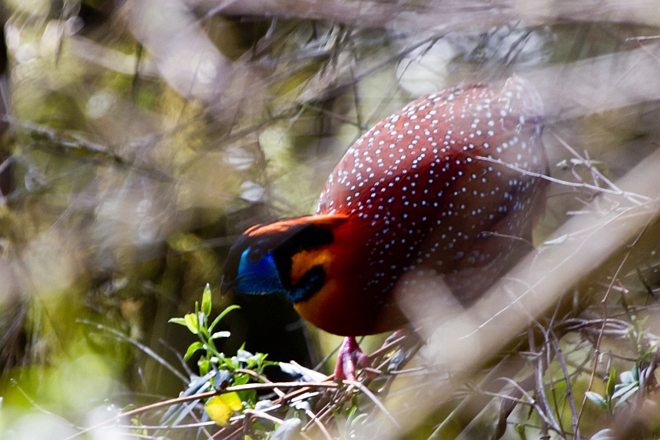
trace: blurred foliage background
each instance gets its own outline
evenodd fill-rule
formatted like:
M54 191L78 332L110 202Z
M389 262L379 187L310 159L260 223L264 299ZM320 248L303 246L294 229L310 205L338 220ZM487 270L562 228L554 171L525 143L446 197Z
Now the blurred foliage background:
M186 329L166 322L192 310L206 282L217 294L226 251L240 232L257 223L311 212L326 178L347 147L373 124L422 94L462 82L497 82L515 73L535 83L546 103L547 127L544 138L554 178L578 185L553 184L536 242L547 247L560 242L550 235L568 219L580 215L603 186L622 177L656 150L660 133L660 49L657 43L660 9L653 1L532 1L302 0L298 1L148 0L4 0L0 140L0 429L7 439L65 438L130 404L138 405L177 395L187 384L171 370L185 371L180 358L193 339ZM656 298L660 284L656 217L634 239L606 252L608 259L570 282L573 301L572 319L582 319L556 338L573 358L568 364L580 408L582 437L616 435L604 429L617 423L606 381L612 371L645 370L650 388L655 374L654 334L659 334ZM215 309L240 304L222 323L231 333L222 350L231 355L244 344L247 351L268 353L268 358L330 370L322 361L339 340L305 326L282 297L224 297L214 295ZM408 438L485 438L462 429L440 435L441 411L420 421ZM657 438L657 396L645 393L629 413L645 408L651 415L641 422L641 438ZM508 426L506 438L540 438L548 434L541 416ZM554 438L580 438L565 399L558 397L554 409L565 431ZM565 372L547 351L546 376L561 383ZM86 438L135 438L123 431L106 430ZM604 410L582 396L588 390L602 396ZM550 387L557 397L567 393L552 379ZM615 204L601 203L602 212L615 212ZM271 379L286 377L273 368ZM607 333L608 321L620 326ZM371 350L382 340L374 337Z

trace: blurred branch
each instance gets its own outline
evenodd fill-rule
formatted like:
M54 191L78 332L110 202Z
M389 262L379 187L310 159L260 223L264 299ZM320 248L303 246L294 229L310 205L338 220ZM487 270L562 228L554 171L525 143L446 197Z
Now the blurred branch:
M265 86L251 63L245 61L229 62L211 43L189 8L203 9L210 14L271 16L322 19L365 27L383 27L397 31L426 29L434 33L404 50L385 63L395 62L410 51L449 32L484 32L494 27L521 21L526 26L543 24L566 17L576 20L625 22L648 25L660 25L657 8L644 2L624 3L620 1L598 2L597 8L590 2L570 2L558 3L473 2L469 5L435 2L427 7L402 3L388 4L374 2L314 1L289 3L285 2L252 1L240 2L169 0L165 2L128 2L129 22L133 34L152 54L163 77L182 96L202 100L213 107L235 105L243 99L231 90L240 90L236 81L245 81L245 74L252 78L247 89L255 97L254 88ZM605 55L524 74L539 90L544 100L549 121L564 120L632 105L637 103L660 99L660 44L649 44L637 49ZM353 63L344 63L334 75L335 79L345 76L339 87L350 85L384 66L377 66L361 73L353 73ZM297 101L312 99L313 93L307 88ZM144 17L158 15L158 20ZM351 80L347 73L357 76Z
M660 213L660 206L657 196L657 189L660 185L660 151L656 151L615 184L623 190L651 197L653 201L639 206L632 204L623 197L600 195L592 204L590 214L572 218L555 232L554 237L571 237L560 244L541 248L538 253L530 255L490 289L489 293L476 305L435 330L434 334L444 336L431 339L422 355L451 370L452 380L429 383L428 378L424 379L428 394L434 396L434 400L421 402L418 395L398 398L415 402L415 417L408 416L398 419L404 430L409 430L446 401L486 360L491 359L507 344L523 331L528 324L530 316L538 318L552 308L572 285L601 264L617 250L631 241L650 223L656 221ZM596 207L602 197L614 198L619 202L621 210L604 213ZM457 328L462 330L462 335L454 337ZM386 438L399 438L394 432ZM445 363L448 356L454 361L450 364ZM510 295L501 294L508 291Z
M157 70L152 60L146 59L140 59L138 64L138 56L122 53L122 52L108 47L83 36L74 35L69 38L70 48L73 54L80 58L94 63L106 69L128 75L138 74L148 76L157 76Z
M660 43L645 45L641 48L599 56L576 62L547 68L521 75L533 83L541 95L546 109L546 119L550 122L564 121L650 101L660 100Z
M447 32L461 30L485 31L492 27L522 20L529 24L539 24L557 20L576 21L602 21L632 23L653 26L660 25L660 18L656 3L639 0L634 1L616 0L560 1L545 0L529 1L524 0L500 1L476 0L468 2L435 0L426 5L415 2L400 1L396 3L374 1L314 0L290 0L284 1L260 0L184 0L189 7L205 11L210 14L268 16L273 17L330 20L346 24L417 32L428 30Z
M233 73L229 62L209 39L190 10L178 0L143 0L127 2L125 6L128 12L128 21L131 31L135 37L149 52L154 59L159 72L172 88L187 99L199 99L207 103L216 102L230 83Z

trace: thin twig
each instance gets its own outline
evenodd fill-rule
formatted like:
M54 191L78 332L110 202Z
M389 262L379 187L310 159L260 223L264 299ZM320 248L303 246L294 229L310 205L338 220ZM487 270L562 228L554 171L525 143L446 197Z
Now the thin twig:
M257 417L268 420L272 422L278 424L282 424L283 420L273 416L263 411L256 410L250 409L245 409L244 412L243 412L247 419L250 416Z
M575 440L580 440L580 436L578 422L578 412L575 403L571 380L565 361L563 353L560 347L555 334L550 330L549 334L551 343L558 362L561 367L564 377L566 385L566 392L571 410L572 422L572 430Z
M618 187L610 180L600 172L597 168L593 166L590 160L584 162L589 169L594 174L603 181L613 190L623 192L619 187ZM565 141L557 134L554 132L552 132L553 137L567 150L577 158L584 161L584 159Z
M169 425L135 425L131 424L127 425L122 425L116 424L112 426L122 429L130 430L135 429L156 430L165 429L172 430L181 429L198 428L208 426L216 425L216 423L212 421L206 422L198 422L186 424L181 424L173 426Z
M307 409L305 412L315 424L323 434L326 438L328 440L333 440L332 437L328 431L325 426L319 419L311 410Z
M551 426L558 432L561 431L556 428L556 424L553 424L554 421L549 419L544 409L540 407L538 403L538 399L533 398L527 391L520 387L518 383L512 379L507 377L502 377L499 379L506 381L518 390L522 395L528 399L530 404L534 407L539 415L544 421L546 423Z
M647 201L651 201L654 199L638 194L632 193L618 189L619 190L608 189L585 183L570 182L548 176L544 174L525 170L502 160L484 156L476 156L475 159L500 165L529 176L546 180L550 182L565 186L593 190L591 191L624 197L636 205L643 205L637 198Z
M343 380L342 383L353 385L370 398L375 404L400 431L401 427L393 416L374 394L365 386L361 383L356 381Z
M127 336L123 333L115 329L109 327L102 324L93 322L86 319L78 319L77 322L85 325L92 326L109 333L115 336L122 341L132 345L139 349L162 365L171 372L185 384L187 384L190 380L178 371L149 347Z
M545 371L544 359L543 356L539 356L537 360L537 364L534 370L536 399L533 400L541 403L536 406L538 414L542 417L546 424L558 433L564 432L555 419L550 409L550 406L545 396L544 387L543 375ZM530 350L535 351L536 349L533 332L530 327L528 338L530 347Z

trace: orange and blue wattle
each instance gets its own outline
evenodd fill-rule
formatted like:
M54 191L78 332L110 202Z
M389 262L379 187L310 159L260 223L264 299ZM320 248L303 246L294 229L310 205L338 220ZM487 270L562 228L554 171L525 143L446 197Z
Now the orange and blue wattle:
M254 226L243 234L232 247L223 273L223 286L245 293L262 294L280 292L287 295L303 318L325 331L344 336L369 335L399 328L407 322L396 302L394 292L421 277L438 276L462 304L471 304L511 265L511 259L529 250L533 225L544 209L545 180L539 175L547 174L548 166L541 139L543 112L541 100L531 85L519 77L511 77L498 91L482 84L457 86L420 98L393 115L379 122L350 147L327 180L313 215Z

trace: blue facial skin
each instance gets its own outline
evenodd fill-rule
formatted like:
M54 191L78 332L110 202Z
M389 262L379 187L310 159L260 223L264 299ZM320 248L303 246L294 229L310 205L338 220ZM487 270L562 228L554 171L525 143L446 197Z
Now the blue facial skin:
M281 281L272 253L266 254L262 254L257 261L251 261L248 255L253 249L249 246L241 255L237 272L235 288L241 293L254 294L285 293L286 291Z

